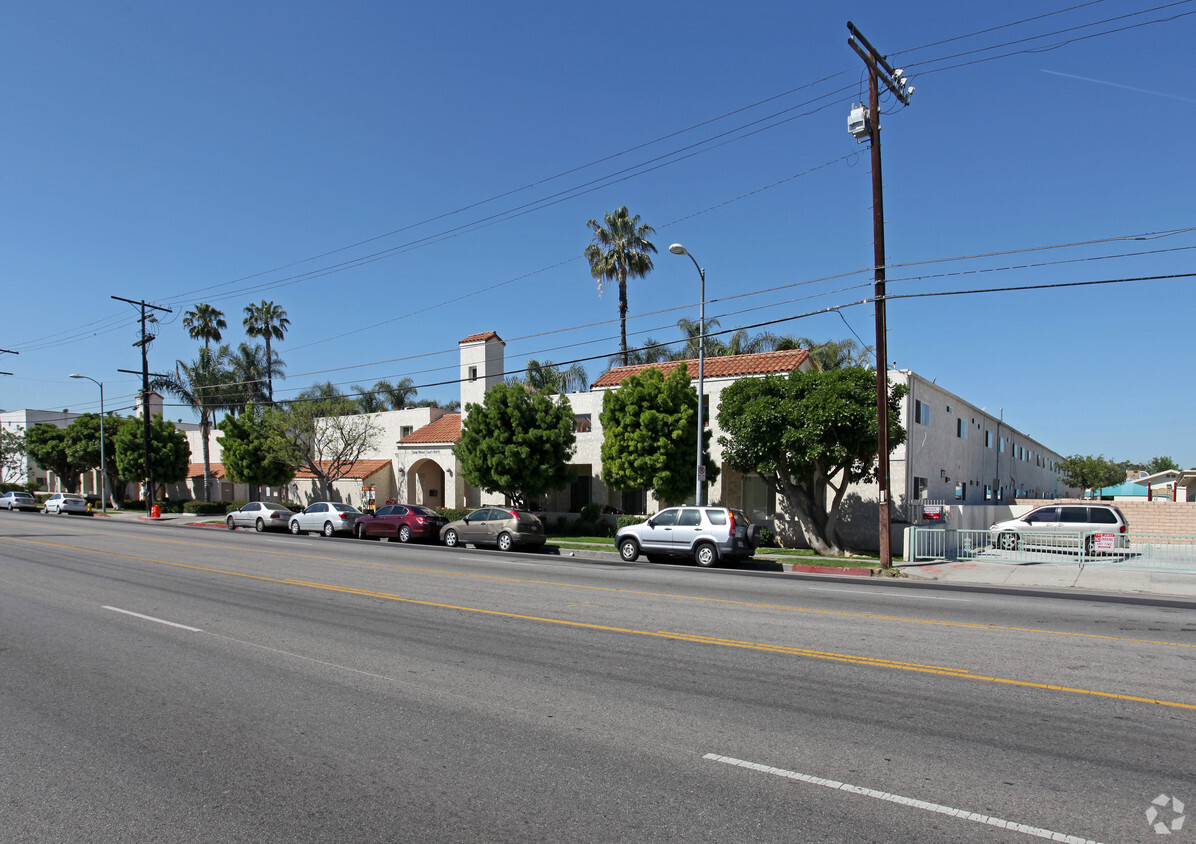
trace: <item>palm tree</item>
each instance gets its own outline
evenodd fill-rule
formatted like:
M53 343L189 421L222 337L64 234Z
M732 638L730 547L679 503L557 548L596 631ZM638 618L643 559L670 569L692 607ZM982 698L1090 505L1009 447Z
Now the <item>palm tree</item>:
M588 378L585 369L579 364L575 364L566 369L561 369L550 361L539 361L530 358L527 362L525 376L517 380L536 392L544 394L557 394L585 391L588 384Z
M835 341L816 342L809 338L789 335L777 339L775 346L776 350L808 349L811 360L817 368L823 371L847 368L874 366L874 346L861 345L851 338Z
M706 320L704 332L699 328L698 321L685 318L678 319L677 325L686 339L684 346L671 353L671 358L677 360L687 360L696 359L699 355L699 339L704 333L705 337L704 356L718 356L724 354L721 342L714 338L709 336L713 330L720 327L719 319L711 317Z
M385 398L378 392L376 387L372 389L359 385L353 385L350 390L354 395L357 408L360 413L370 414L384 411L387 407Z
M204 472L204 501L210 501L211 472L209 440L214 411L229 407L234 396L230 383L232 378L230 364L230 353L227 345L221 345L214 353L208 348L201 348L197 358L189 364L177 360L175 375L155 378L150 384L153 389L162 390L175 396L199 414Z
M251 403L263 404L269 401L266 386L268 380L273 374L282 377L282 364L277 352L273 353L273 367L267 364L265 348L262 344L250 344L243 341L231 356L231 366L236 397L230 404L229 409L235 412L243 412L247 405Z
M274 358L271 349L271 338L282 340L289 326L289 321L285 310L271 302L263 300L260 304L245 306L243 324L248 337L264 337L267 361L273 364ZM267 372L268 400L273 404L273 371ZM269 368L273 370L273 365Z
M390 409L397 410L410 406L418 391L413 380L408 377L403 377L393 384L387 380L380 380L374 386L374 391L384 396L389 404Z
M592 219L586 222L593 233L593 241L583 252L590 264L592 277L598 280L598 288L601 296L606 281L617 280L619 295L619 311L621 327L620 352L624 366L629 363L626 335L627 278L642 278L654 268L649 253L657 252L656 248L646 237L655 233L653 228L640 222L640 215L630 216L626 205L604 216L605 227Z
M184 314L183 325L187 330L191 339L203 339L205 349L209 349L211 341L219 342L222 338L221 331L227 327L223 312L209 304L200 303Z

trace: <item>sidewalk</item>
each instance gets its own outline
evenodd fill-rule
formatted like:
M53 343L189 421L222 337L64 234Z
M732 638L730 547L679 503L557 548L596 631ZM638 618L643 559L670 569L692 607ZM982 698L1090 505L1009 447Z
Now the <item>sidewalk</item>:
M1145 596L1196 599L1196 570L1175 570L1139 568L1109 564L1079 566L1075 563L1002 563L967 561L945 561L910 563L895 560L894 565L905 579L963 585L1086 591L1110 594L1137 594ZM804 557L795 562L790 558L770 557L764 552L758 552L754 560L739 567L767 571L781 571L827 577L868 576L873 572L866 568L849 569L817 566L818 557ZM158 519L151 519L142 511L110 511L106 517L177 527L225 528L218 517L164 512ZM559 552L563 556L618 562L618 552L574 549L562 544ZM863 559L860 566L867 566L875 562Z

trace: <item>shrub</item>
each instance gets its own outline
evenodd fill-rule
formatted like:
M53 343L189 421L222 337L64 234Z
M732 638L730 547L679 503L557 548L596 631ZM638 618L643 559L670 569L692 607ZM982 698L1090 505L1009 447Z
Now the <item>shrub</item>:
M225 508L224 512L228 513L239 509L249 502L246 500L236 500L224 503Z
M622 529L623 527L641 524L646 520L644 516L636 516L619 516L617 519L617 528Z
M768 527L760 526L758 536L758 547L776 547L776 537L774 531Z
M459 520L473 512L475 508L435 508L433 509L451 522Z
M204 515L221 514L225 514L227 505L225 502L209 502L197 500L183 502L183 513Z
M598 521L602 508L600 504L594 503L590 503L581 508L578 521L583 523L592 524Z

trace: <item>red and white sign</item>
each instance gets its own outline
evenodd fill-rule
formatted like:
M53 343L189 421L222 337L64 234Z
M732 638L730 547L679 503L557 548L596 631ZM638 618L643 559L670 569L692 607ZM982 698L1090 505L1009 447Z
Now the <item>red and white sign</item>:
M1115 550L1115 534L1111 533L1098 533L1094 535L1094 542L1093 547L1095 551L1102 552L1111 552Z
M923 519L927 521L941 521L943 518L943 507L940 505L923 505Z

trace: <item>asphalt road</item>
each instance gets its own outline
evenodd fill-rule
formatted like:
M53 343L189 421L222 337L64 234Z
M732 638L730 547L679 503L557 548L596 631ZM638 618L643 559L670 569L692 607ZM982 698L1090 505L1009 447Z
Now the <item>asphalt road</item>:
M1160 794L1196 807L1196 609L1173 605L1006 595L892 581L835 582L786 574L728 571L214 530L4 513L0 520L0 839L13 842L588 841L952 842L1042 840L1147 841L1196 839L1196 820L1161 839L1145 814ZM1156 824L1177 819L1170 799L1154 809Z

